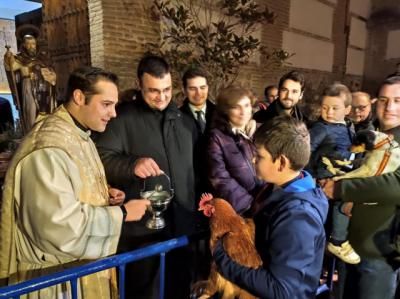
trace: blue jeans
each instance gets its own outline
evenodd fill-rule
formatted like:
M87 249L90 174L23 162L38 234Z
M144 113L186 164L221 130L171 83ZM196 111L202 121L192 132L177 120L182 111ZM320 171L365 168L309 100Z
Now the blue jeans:
M342 212L342 208L343 202L338 201L333 203L332 218L332 229L331 238L338 241L343 241L347 240L348 230L349 223L350 221L349 217Z
M397 291L397 295L400 292L398 275L400 270L395 269L384 260L363 258L361 259L361 263L357 265L347 265L347 269L343 297L345 299L394 299ZM339 276L343 274L345 273L339 273Z

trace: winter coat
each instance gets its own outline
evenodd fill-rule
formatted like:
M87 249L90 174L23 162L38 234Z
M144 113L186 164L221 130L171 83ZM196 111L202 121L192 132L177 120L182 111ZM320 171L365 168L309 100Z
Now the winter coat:
M251 140L247 139L240 134L236 135L228 128L215 128L211 130L208 146L208 164L209 178L213 191L214 197L220 197L228 201L238 213L242 213L249 209L257 192L262 185L261 181L257 179L255 169L252 162L255 152L255 148Z
M198 124L197 120L194 116L190 108L188 99L185 99L182 106L180 108L183 114L187 115L189 119L193 122L193 124L196 128L196 141L194 149L194 167L196 182L196 199L199 199L202 193L207 192L211 192L211 189L208 178L207 163L207 146L209 135L210 127L213 117L215 113L215 104L208 100L207 99L206 114L205 112L206 125L204 133L202 133Z
M390 263L393 257L398 256L393 247L394 238L399 235L400 229L400 215L399 211L400 203L400 167L394 172L367 178L340 180L340 184L338 197L347 202L354 202L349 229L349 240L357 253L363 258L379 259L386 260ZM396 141L400 143L400 127L397 127L385 132L393 134Z
M322 157L327 157L333 160L342 160L349 159L351 155L350 148L354 135L354 129L352 128L350 123L346 124L340 123L329 123L320 119L319 121L315 122L309 131L310 135L311 155L309 165L305 168L316 178L324 178L333 176L326 168L326 166L322 162Z
M260 298L277 299L289 298L294 299L305 299L314 298L319 282L325 248L325 237L324 224L326 220L328 209L328 202L322 190L316 186L311 176L307 173L303 172L304 177L294 181L285 187L276 189L270 197L266 198L266 206L255 216L256 232L256 243L257 249L263 261L263 266L257 269L251 269L235 263L220 247L214 251L214 257L221 272L226 278Z
M212 121L213 116L215 112L215 104L209 100L207 98L206 105L206 114L205 112L206 127L205 132L207 133L210 129L210 125ZM200 129L194 116L189 106L189 100L185 99L181 107L180 108L181 111L188 116L195 122L198 133L198 135L201 135Z
M258 123L264 123L276 117L285 113L284 109L281 104L279 99L277 99L270 104L266 110L260 110L255 113L254 112L253 119ZM304 121L307 125L308 121L308 120L301 111L298 105L295 105L291 113L291 116L299 120Z
M364 120L358 123L354 123L355 132L357 132L363 130L375 130L375 126L374 124L376 121L372 115L372 112L371 112L368 117Z
M119 105L117 113L118 117L112 120L107 127L105 132L96 138L96 144L105 168L107 178L110 185L121 188L126 194L126 199L141 198L140 192L145 186L150 186L158 178L165 187L167 182L164 176L157 178L140 179L134 175L134 165L139 158L148 157L153 159L158 165L171 179L171 186L174 190L174 196L168 209L164 214L167 219L167 228L171 230L174 235L191 232L192 224L190 220L195 217L191 215L196 211L195 198L195 183L193 165L193 146L194 142L193 135L194 127L190 119L180 111L172 100L165 110L161 111L151 109L141 98L136 100ZM128 224L131 234L141 236L155 232L143 227L149 216L149 212L141 221Z

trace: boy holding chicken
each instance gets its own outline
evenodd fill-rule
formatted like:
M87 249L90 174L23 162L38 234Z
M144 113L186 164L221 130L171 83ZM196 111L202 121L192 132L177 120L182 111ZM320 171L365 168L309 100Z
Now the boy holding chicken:
M318 287L325 246L324 223L326 219L328 208L328 202L322 190L316 186L313 179L303 168L308 162L310 154L310 138L306 127L302 122L288 116L275 118L263 125L255 133L255 141L257 149L257 157L256 166L259 177L274 185L274 192L268 197L263 199L255 216L257 249L263 261L263 266L256 269L242 266L232 260L224 250L222 241L218 242L213 253L214 258L221 274L242 288L261 298L314 298Z

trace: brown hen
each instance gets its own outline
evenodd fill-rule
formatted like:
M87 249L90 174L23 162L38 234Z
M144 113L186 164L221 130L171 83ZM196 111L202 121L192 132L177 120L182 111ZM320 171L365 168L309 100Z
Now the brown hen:
M255 229L254 223L252 219L245 219L238 215L230 204L226 200L219 198L215 198L210 194L203 194L200 201L199 208L206 216L210 217L210 228L211 232L210 243L211 252L213 252L217 240L222 238L224 250L236 263L253 268L259 268L262 264L261 259L257 252L254 241ZM230 299L237 298L244 299L257 298L226 279L217 272L217 268L215 262L213 262L208 280L199 282L195 285L195 289L202 289L201 294L198 298L209 298L218 292L223 299Z

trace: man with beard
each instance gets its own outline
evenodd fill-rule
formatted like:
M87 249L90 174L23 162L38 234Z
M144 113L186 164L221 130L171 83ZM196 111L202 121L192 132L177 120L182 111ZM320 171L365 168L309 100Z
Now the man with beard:
M282 76L279 82L279 95L278 99L271 103L266 110L261 110L255 113L253 117L258 123L263 123L279 115L286 114L296 118L296 119L301 120L307 122L307 121L297 105L302 98L304 91L305 83L305 79L302 73L296 71L292 71Z
M19 112L22 130L25 134L31 129L39 112L49 113L53 111L55 107L55 94L56 74L49 66L49 64L43 56L38 53L36 38L32 35L24 35L20 53L13 55L8 46L4 58L4 64L11 91L12 91L14 102Z

